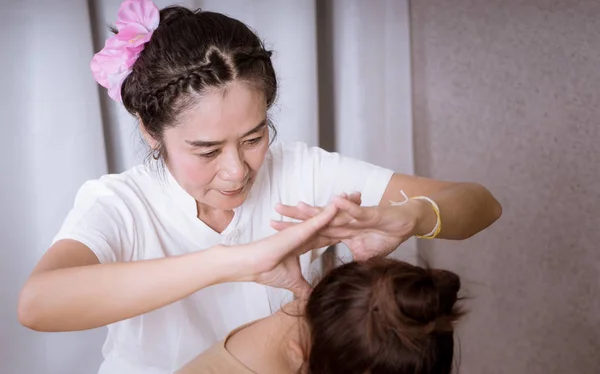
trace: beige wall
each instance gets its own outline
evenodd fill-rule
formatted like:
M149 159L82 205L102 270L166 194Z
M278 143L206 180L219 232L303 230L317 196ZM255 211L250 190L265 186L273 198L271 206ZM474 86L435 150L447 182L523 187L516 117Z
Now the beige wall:
M459 372L469 374L563 374L600 372L600 16L600 0L529 1L521 0L413 0L411 4L416 168L417 173L438 178L479 181L489 187L503 203L504 215L493 228L465 242L419 243L424 254L433 265L447 267L460 273L472 299L467 304L471 312L458 332L463 353Z

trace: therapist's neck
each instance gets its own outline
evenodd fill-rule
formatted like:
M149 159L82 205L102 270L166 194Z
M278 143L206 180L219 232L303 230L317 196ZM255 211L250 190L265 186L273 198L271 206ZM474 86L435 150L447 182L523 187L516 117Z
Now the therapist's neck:
M219 233L223 232L233 219L234 214L234 210L222 210L203 204L197 202L197 217L212 229Z

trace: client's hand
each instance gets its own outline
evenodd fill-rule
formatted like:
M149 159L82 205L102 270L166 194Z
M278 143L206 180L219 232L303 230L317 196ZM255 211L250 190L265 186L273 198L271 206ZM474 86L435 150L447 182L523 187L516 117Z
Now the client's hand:
M355 260L359 261L368 259L377 256L386 256L394 250L402 243L412 236L417 215L417 207L412 205L417 203L410 202L400 206L379 207L381 206L362 207L357 202L356 195L348 197L344 195L333 198L333 204L340 210L335 218L318 233L323 242L342 242L347 245L353 254ZM281 205L276 208L279 214L298 220L305 220L315 216L324 209L300 203L296 207ZM271 226L277 230L283 230L295 225L296 223L276 221Z
M298 296L303 298L310 290L310 286L302 275L299 260L299 256L312 249L327 246L329 242L316 234L336 217L338 210L334 205L330 205L318 211L310 218L301 223L280 231L274 235L255 242L230 248L241 251L247 259L246 263L250 264L250 270L251 276L238 279L240 281L252 281L269 286L288 289Z

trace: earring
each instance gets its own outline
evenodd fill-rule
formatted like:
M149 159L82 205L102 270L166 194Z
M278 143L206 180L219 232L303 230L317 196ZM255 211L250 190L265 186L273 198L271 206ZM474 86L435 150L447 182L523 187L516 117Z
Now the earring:
M159 160L160 158L160 150L158 149L154 149L152 152L152 158L155 160Z

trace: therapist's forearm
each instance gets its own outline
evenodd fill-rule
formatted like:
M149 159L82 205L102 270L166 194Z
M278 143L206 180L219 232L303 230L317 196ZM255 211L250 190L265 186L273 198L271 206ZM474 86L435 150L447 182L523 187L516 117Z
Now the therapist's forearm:
M441 217L442 228L438 238L460 240L471 237L489 226L501 216L502 210L501 206L498 202L486 188L480 185L472 183L454 183L427 196L435 201L439 208ZM436 215L429 202L425 200L411 200L411 204L419 204L417 223L414 230L415 235L429 234L436 224Z
M31 277L21 293L19 303L19 317L24 325L38 331L69 331L90 329L106 325L146 313L184 298L201 289L214 284L235 280L234 268L239 268L235 263L236 259L227 255L228 251L213 247L205 250L177 257L123 263L101 264L44 271Z

